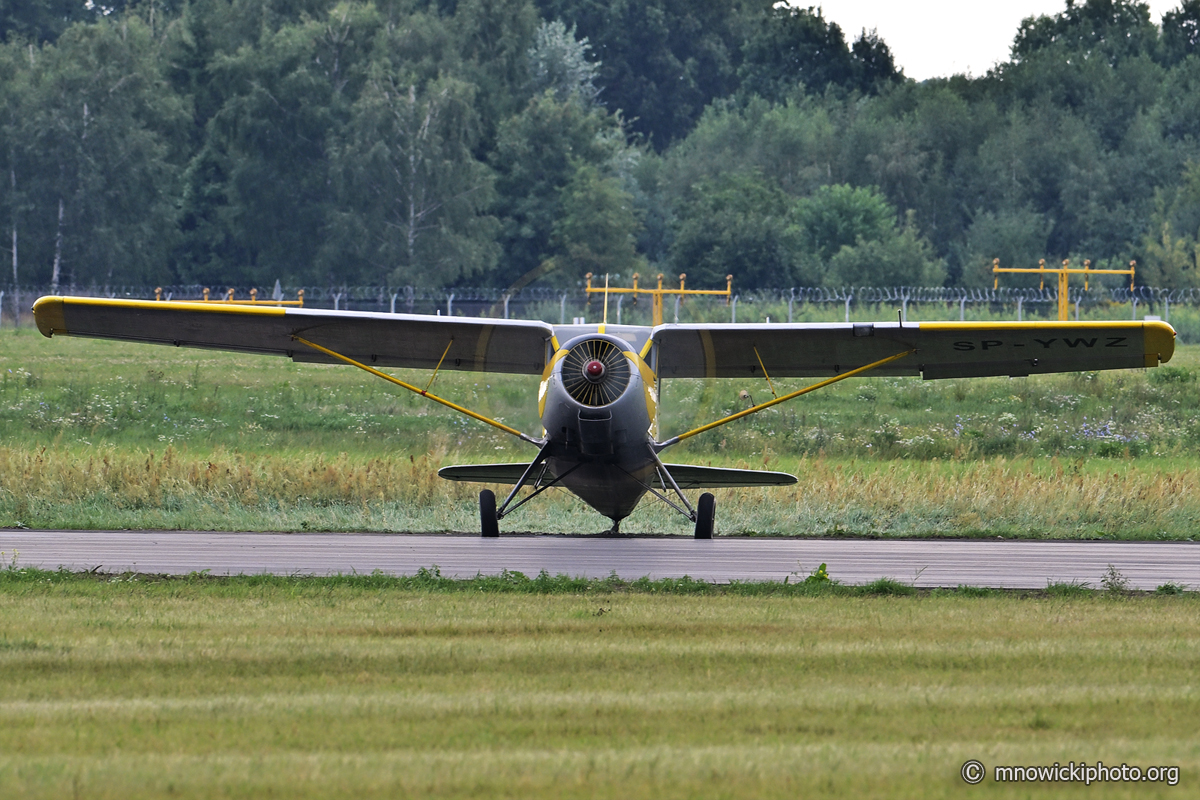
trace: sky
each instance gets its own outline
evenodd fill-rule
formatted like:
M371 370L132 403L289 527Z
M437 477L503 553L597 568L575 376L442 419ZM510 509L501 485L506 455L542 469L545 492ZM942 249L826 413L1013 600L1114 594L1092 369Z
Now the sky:
M918 80L962 73L981 76L997 63L1007 59L1012 41L1022 20L1028 16L1057 14L1065 9L1065 0L880 0L792 0L791 4L798 7L821 6L826 19L838 23L849 44L865 29L874 29L887 44L906 76ZM1151 18L1159 24L1163 13L1179 6L1179 0L1150 0Z

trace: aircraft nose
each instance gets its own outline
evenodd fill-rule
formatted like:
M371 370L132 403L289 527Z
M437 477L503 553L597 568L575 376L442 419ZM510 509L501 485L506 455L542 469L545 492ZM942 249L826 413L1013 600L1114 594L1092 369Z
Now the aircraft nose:
M605 366L601 361L593 359L586 364L584 370L586 377L593 382L598 382L605 376Z

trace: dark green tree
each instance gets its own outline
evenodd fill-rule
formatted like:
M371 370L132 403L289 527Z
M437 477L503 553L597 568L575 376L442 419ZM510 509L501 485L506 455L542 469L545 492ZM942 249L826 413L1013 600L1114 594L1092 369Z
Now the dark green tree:
M126 0L110 0L98 3L88 3L83 0L0 0L0 41L20 39L37 44L56 41L67 28L76 23L93 23L104 17L120 13L127 5Z
M1055 51L1065 58L1070 54L1104 60L1111 64L1130 56L1152 54L1157 50L1158 30L1151 20L1149 4L1132 0L1066 0L1066 10L1052 16L1044 15L1025 19L1021 24L1012 47L1013 60L1019 62L1039 52Z
M605 176L596 165L580 164L561 194L561 212L553 227L552 240L556 276L552 272L546 277L557 278L559 283L572 284L589 271L597 275L628 276L646 264L636 251L636 239L641 227L632 198L615 176Z
M370 5L352 4L336 7L325 17L264 31L255 46L215 55L206 69L222 103L205 126L204 141L189 166L182 206L184 245L176 255L180 280L210 283L339 280L340 265L319 261L336 198L329 164L332 142L341 132L375 46L376 34L385 27L385 19ZM414 73L437 74L439 53L454 53L453 45L438 23L420 15L395 32L388 42L396 46L393 59L410 55Z
M738 286L748 288L791 286L795 279L796 261L803 248L797 232L788 225L788 197L763 176L753 173L728 173L719 177L701 182L692 187L677 208L670 257L672 271L687 273L689 284L701 288L721 288L727 274L732 274Z
M550 90L532 99L524 111L501 124L492 164L497 174L497 193L496 212L503 224L500 240L503 254L496 277L498 285L524 285L550 273L559 264L552 258L560 252L554 237L555 228L564 216L564 192L583 166L596 167L604 178L614 174L615 164L626 147L619 120L599 107L587 105L575 99L561 101Z
M1182 0L1179 7L1165 13L1162 18L1161 31L1161 60L1168 65L1174 65L1193 55L1200 53L1200 0Z
M1154 210L1149 219L1147 229L1141 242L1138 277L1148 285L1172 288L1190 288L1200 286L1200 163L1191 162L1186 167L1177 186L1170 189L1161 189L1156 193Z
M886 238L893 233L897 222L896 211L882 196L868 188L840 184L821 187L810 197L800 199L793 207L791 217L800 235L801 246L821 262L826 263L845 246L852 246L860 240L874 241Z
M965 237L965 253L961 256L962 270L961 284L967 286L991 286L993 282L993 259L999 259L1002 267L1036 268L1039 259L1048 256L1047 244L1052 224L1043 215L1027 208L1002 208L996 211L985 211L976 215ZM1010 286L1036 283L1036 276L1015 275L1005 276L1005 284Z
M169 142L172 130L186 122L184 105L167 88L156 63L156 43L147 24L131 13L116 20L73 26L52 45L29 51L29 89L21 123L22 137L11 144L17 174L14 181L24 193L30 235L26 239L37 277L52 284L111 284L115 282L148 282L168 278L168 254L176 235L177 164L172 162Z
M800 86L819 93L831 86L848 91L871 92L881 85L901 78L888 47L874 32L863 32L852 48L848 47L840 26L825 19L820 8L801 9L778 4L761 18L743 47L740 74L742 93L755 94L777 101L791 97Z
M630 131L648 138L661 153L672 141L683 139L712 100L730 96L737 90L741 45L759 19L771 6L770 0L536 0L543 18L577 26L578 36L587 37L601 66L596 84L602 88L601 101L630 121Z
M945 279L945 268L929 244L918 232L910 214L904 226L879 239L869 240L861 238L852 246L844 246L832 258L823 282L829 286L940 286Z

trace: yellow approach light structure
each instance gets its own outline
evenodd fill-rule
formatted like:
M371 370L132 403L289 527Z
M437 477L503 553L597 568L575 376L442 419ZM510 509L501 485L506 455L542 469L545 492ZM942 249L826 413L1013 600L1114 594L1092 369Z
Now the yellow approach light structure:
M589 272L586 276L586 291L589 301L592 294L604 294L606 304L608 294L633 294L635 303L638 295L650 295L652 299L652 326L663 325L663 297L667 295L682 296L695 295L724 296L728 305L732 294L732 275L726 275L727 285L726 290L690 290L685 288L686 272L679 275L679 288L663 288L663 274L657 274L657 288L650 289L638 287L640 276L637 272L632 275L632 288L610 287L606 275L604 287L593 288L592 283L593 273Z
M562 487L611 520L613 532L647 494L656 497L692 522L696 539L712 538L716 519L714 494L705 490L692 504L686 492L719 488L786 486L798 482L790 473L664 462L659 455L679 443L833 384L863 375L920 377L927 380L1156 367L1173 355L1175 331L1165 322L1020 322L730 323L662 324L663 295L731 295L731 278L725 291L687 290L681 275L679 288L663 289L660 275L657 289L607 289L611 293L651 294L655 325L591 324L552 325L543 321L332 310L298 306L301 301L215 300L189 302L48 296L38 299L33 310L39 330L47 337L88 337L279 356L298 362L349 365L535 447L537 453L515 462L445 466L437 472L443 479L512 487L501 503L490 486L479 492L480 531L486 537L498 537L500 520L547 490ZM761 379L771 391L772 399L702 425L659 436L662 383L675 379ZM537 380L538 431L522 431L432 392L437 376L447 370L524 375Z
M999 259L994 259L992 271L996 274L1003 273L1016 273L1037 274L1041 276L1040 288L1044 289L1046 275L1056 275L1058 279L1057 304L1059 321L1068 321L1068 279L1071 274L1084 274L1084 290L1088 291L1088 276L1099 274L1105 275L1114 274L1130 276L1130 289L1134 289L1134 277L1136 261L1131 261L1128 269L1119 270L1113 269L1092 269L1090 260L1084 260L1084 268L1071 268L1069 259L1064 259L1060 268L1046 268L1044 259L1039 259L1039 268L1003 268L999 266ZM998 288L998 276L994 281L994 288Z
M281 296L279 299L258 300L258 291L255 287L250 290L250 296L248 300L235 299L235 289L231 288L227 289L225 296L218 298L211 298L209 288L205 287L202 291L202 299L187 301L191 302L216 303L233 303L247 305L287 306L304 307L304 289L298 290L298 299L293 301L283 300ZM155 288L155 300L160 302L165 300L163 296L163 290L160 286Z

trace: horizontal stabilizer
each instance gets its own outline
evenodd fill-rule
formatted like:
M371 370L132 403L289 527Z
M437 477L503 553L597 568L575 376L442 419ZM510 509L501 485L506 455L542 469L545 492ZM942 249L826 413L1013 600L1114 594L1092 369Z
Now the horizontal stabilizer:
M512 485L516 484L528 467L530 463L507 463L501 464L463 465L443 467L437 471L440 478L454 481L475 482Z
M789 473L761 470L754 470L697 466L676 464L665 464L668 470L681 489L756 487L779 486L797 484L797 478ZM656 477L653 485L657 488L662 488Z
M770 471L737 469L674 464L666 464L667 468L681 489L755 487L791 485L797 483L796 477L787 473ZM440 477L449 480L514 485L528 467L529 463L508 463L503 464L465 465L444 467L437 472ZM664 488L655 475L651 484L656 489Z

